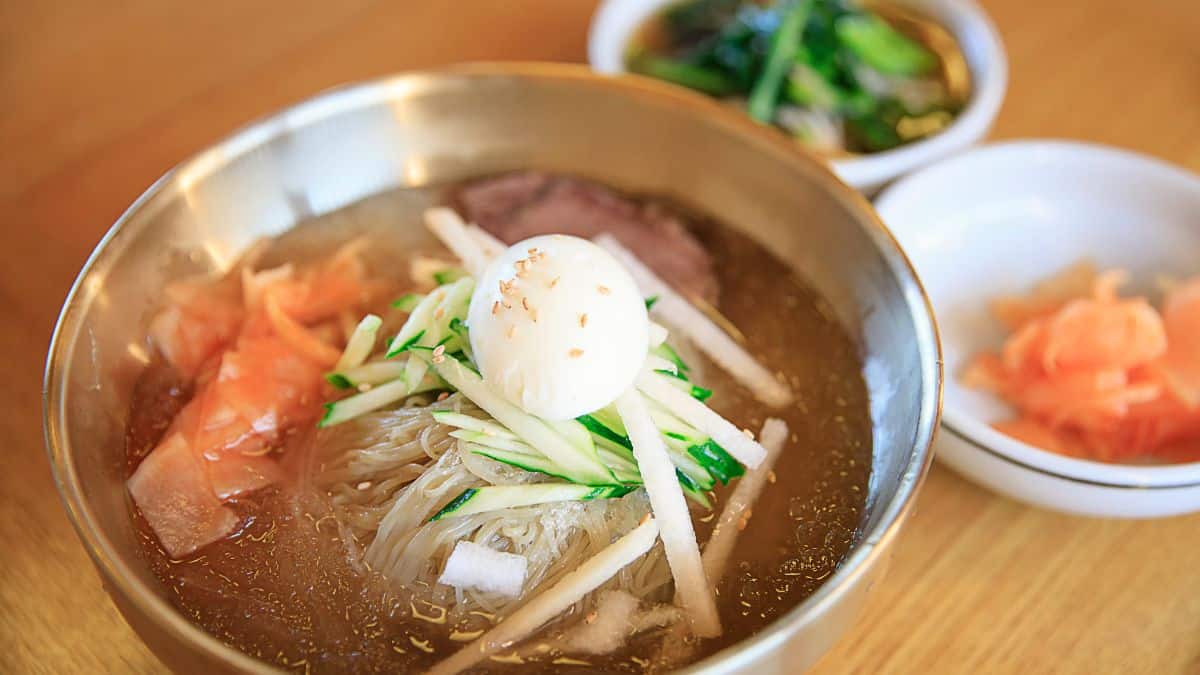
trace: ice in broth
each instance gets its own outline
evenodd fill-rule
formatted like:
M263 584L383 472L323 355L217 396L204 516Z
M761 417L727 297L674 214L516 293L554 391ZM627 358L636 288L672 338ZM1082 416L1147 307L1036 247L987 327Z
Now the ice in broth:
M275 462L258 487L234 493L220 504L237 524L215 542L173 556L142 510L134 509L145 556L173 605L206 631L254 657L301 672L423 671L443 662L562 584L570 572L623 545L631 558L597 588L564 605L543 628L467 666L491 672L521 666L547 672L663 671L698 659L753 634L813 592L832 573L851 546L865 506L871 455L868 404L856 348L821 300L793 272L745 235L657 200L631 200L585 180L525 172L453 189L403 190L387 193L297 227L253 254L254 273L290 264L295 278L319 274L347 241L366 241L350 248L362 267L363 295L347 294L305 328L340 351L366 312L382 319L369 365L383 361L383 336L395 336L416 309L414 295L459 275L460 263L421 228L396 226L449 197L460 212L509 241L539 234L571 212L584 237L614 231L632 252L704 306L710 302L745 340L745 351L782 377L794 400L784 407L770 407L672 327L666 341L686 366L687 390L737 427L759 431L769 416L786 423L787 434L773 469L757 476L763 490L750 508L729 521L740 536L714 593L721 633L703 639L674 601L676 568L657 539L645 554L629 544L652 510L646 490L632 477L609 495L486 457L512 460L460 425L489 418L472 399L422 375L431 388L318 430L308 411L293 415L296 423L245 455ZM135 393L126 445L131 473L179 427L180 411L211 388L211 374L182 374L163 360L147 368ZM701 551L733 493L756 472L735 462L722 483L719 464L687 463L686 442L668 446ZM489 484L514 485L525 501L473 504L462 496ZM352 394L388 386L331 379L317 394L319 400L362 400ZM685 274L673 273L655 244L665 238L683 253ZM513 563L525 566L515 595L487 584L510 576ZM600 456L618 465L629 457L599 431ZM441 583L449 562L462 568L457 587ZM373 382L395 376L359 368L355 376ZM622 231L658 233L640 242ZM477 560L462 539L481 545ZM704 433L684 424L681 435Z

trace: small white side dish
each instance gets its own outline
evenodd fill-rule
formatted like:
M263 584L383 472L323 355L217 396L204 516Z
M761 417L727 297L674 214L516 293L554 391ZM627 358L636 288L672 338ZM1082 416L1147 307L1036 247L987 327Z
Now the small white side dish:
M1134 275L1125 291L1155 295L1153 281L1160 275L1180 277L1200 273L1200 177L1162 162L1125 151L1078 143L1050 141L1018 141L981 147L910 175L883 192L876 207L911 259L930 296L941 329L946 375L942 432L937 442L937 456L962 474L994 490L1029 503L1068 512L1111 517L1156 517L1200 510L1200 463L1169 465L1115 465L1064 457L1021 443L989 427L1012 412L993 395L965 388L958 379L972 354L1001 345L1003 330L989 315L988 300L998 295L1025 292L1036 282L1083 258L1103 267L1124 267Z
M830 167L844 182L865 193L871 194L898 177L978 143L989 131L1000 109L1007 86L1007 60L999 34L985 12L972 0L889 0L898 5L911 8L936 20L952 34L962 47L972 78L972 93L967 105L950 127L929 138L884 152L831 160ZM650 18L665 7L682 0L605 0L594 15L589 31L588 52L590 65L598 72L612 74L625 72L624 56L634 33Z

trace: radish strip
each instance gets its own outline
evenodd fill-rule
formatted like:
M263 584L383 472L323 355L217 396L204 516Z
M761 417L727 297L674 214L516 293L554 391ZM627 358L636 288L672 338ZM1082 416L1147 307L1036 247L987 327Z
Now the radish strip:
M701 637L714 637L722 633L712 588L705 577L698 544L688 508L667 449L640 393L630 388L616 400L616 407L631 440L635 457L656 518L661 524L660 534L675 583L677 600L689 617L694 632Z
M506 244L479 226L474 224L468 224L466 227L468 232L483 251L488 258L493 258L504 252L508 247Z
M704 549L702 560L706 576L714 586L720 582L740 532L740 524L759 496L786 441L788 430L786 423L776 418L768 418L763 425L760 438L767 454L762 464L742 477L727 502Z
M484 250L470 233L466 225L454 210L443 207L427 209L423 214L427 226L462 262L470 275L477 277L482 274L488 263L488 258Z
M665 319L689 337L699 349L746 387L763 403L776 408L784 407L792 402L793 396L789 387L775 377L708 317L675 291L611 235L601 234L593 240L613 255L629 270L643 295L659 297L650 311Z
M736 459L748 468L754 468L760 465L766 455L766 450L735 426L702 403L674 386L663 375L644 369L635 382L638 389L667 408L672 413L698 430L711 437Z
M374 347L377 332L382 323L381 317L369 313L360 321L348 340L347 345L334 367L334 371L341 371L362 365L370 354Z
M477 640L429 670L426 675L453 675L471 667L480 661L526 638L548 621L556 617L588 593L596 589L626 566L650 550L657 538L658 528L653 518L647 517L643 523L565 576L550 588L535 597Z

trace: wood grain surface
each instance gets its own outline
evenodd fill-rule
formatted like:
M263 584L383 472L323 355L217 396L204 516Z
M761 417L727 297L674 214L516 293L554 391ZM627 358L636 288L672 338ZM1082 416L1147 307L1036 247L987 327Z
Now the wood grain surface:
M59 503L43 452L39 387L46 348L58 306L89 251L119 213L167 168L250 120L336 84L422 66L477 59L583 60L592 0L344 0L306 3L293 0L212 0L186 3L157 0L0 0L0 205L5 213L0 271L0 359L5 374L0 403L0 673L162 672L158 664L110 605ZM1200 516L1146 522L1095 521L1038 511L990 494L935 466L898 549L891 574L874 594L860 623L818 666L819 673L1042 672L1200 673ZM1200 4L1191 0L1131 2L1119 0L985 0L1006 41L1011 64L1011 87L993 137L1068 137L1129 147L1200 171Z

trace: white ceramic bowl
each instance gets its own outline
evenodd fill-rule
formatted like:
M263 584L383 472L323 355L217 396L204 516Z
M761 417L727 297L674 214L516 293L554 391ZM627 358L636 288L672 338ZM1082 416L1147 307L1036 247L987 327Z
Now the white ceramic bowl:
M884 152L832 160L831 168L843 181L865 193L872 194L884 185L901 176L977 143L987 135L999 111L1007 87L1007 61L999 35L985 12L972 0L893 0L896 4L911 8L938 21L957 39L963 50L972 78L972 93L967 105L950 127L927 139ZM661 9L680 0L605 0L594 15L590 29L588 49L590 65L599 72L613 74L625 72L624 55L634 32Z
M943 340L946 378L942 432L937 443L937 457L979 483L1020 500L1068 512L1115 517L1153 517L1200 510L1200 463L1152 466L1107 464L1064 457L1021 443L989 427L1012 412L994 396L963 387L958 380L969 356L999 346L1005 334L988 313L987 300L1000 294L1025 292L1033 283L1085 257L1104 267L1124 267L1134 275L1130 290L1153 294L1156 275L1186 276L1200 273L1200 177L1167 164L1125 151L1077 143L1046 141L1020 141L984 146L910 175L886 190L877 201L877 209L909 255L931 298Z

